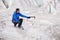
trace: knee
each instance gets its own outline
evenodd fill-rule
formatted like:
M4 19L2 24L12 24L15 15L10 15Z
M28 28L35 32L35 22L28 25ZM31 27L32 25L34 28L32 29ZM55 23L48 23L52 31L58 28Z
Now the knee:
M20 19L20 21L23 21L23 19Z

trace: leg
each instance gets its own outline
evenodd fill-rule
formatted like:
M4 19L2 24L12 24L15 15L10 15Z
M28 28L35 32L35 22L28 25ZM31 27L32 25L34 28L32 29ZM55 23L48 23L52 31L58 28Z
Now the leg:
M23 20L24 19L19 19L20 22L18 23L18 27L21 27Z
M16 22L12 22L14 23L14 27L16 27L17 23Z

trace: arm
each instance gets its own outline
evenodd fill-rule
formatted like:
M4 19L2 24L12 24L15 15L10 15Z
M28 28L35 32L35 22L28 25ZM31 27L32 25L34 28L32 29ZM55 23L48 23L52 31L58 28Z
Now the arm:
M20 13L19 14L20 16L26 18L27 18L29 17L24 15Z

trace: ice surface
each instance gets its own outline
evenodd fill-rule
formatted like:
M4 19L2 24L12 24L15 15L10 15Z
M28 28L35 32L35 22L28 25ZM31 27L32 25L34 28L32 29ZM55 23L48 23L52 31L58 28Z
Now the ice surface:
M5 5L2 1L3 0L0 0L0 40L60 40L60 5L59 0L10 0L8 3L8 0L4 0L7 5L9 6L8 9L7 9ZM14 27L11 21L11 16L12 18L13 10L14 12L16 8L20 7L18 8L20 8L22 13L27 15L30 16L34 16L37 18L33 19L35 18L28 19L24 19L22 26L24 27L24 30L17 28ZM40 2L42 3L39 3Z

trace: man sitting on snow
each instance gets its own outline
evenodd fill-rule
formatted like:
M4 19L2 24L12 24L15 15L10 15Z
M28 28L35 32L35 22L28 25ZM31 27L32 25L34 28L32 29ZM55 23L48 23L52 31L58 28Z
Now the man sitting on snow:
M18 17L30 18L32 18L27 16L26 16L20 13L20 9L18 7L14 13L13 12L12 18L12 22L14 25L15 28L18 23L18 27L20 28L22 24L23 20L24 19Z

